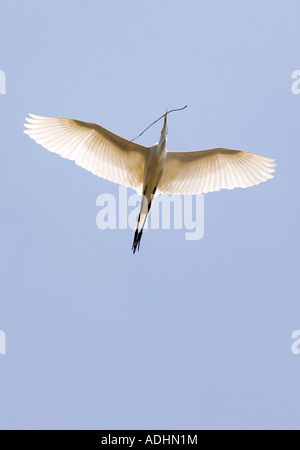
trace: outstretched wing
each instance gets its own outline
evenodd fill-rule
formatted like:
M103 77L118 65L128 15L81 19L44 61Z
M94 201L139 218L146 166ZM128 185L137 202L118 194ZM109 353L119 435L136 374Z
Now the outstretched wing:
M177 194L198 194L238 187L246 188L263 182L273 177L272 172L274 172L274 159L271 159L242 151L219 148L195 152L168 152L162 178L158 186L158 190L162 193Z
M25 126L27 129L23 131L37 142L47 149L67 159L74 160L76 164L88 170L98 176L114 182L134 189L141 193L144 174L145 163L147 158L148 148L135 144L112 133L99 125L66 118L58 118L46 117L29 114L30 118L26 118L27 122Z

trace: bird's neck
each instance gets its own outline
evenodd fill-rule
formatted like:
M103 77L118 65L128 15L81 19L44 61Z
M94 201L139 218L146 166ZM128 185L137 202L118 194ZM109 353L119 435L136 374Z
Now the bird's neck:
M167 143L167 137L165 136L162 138L161 138L158 144L158 148L162 151L166 151Z

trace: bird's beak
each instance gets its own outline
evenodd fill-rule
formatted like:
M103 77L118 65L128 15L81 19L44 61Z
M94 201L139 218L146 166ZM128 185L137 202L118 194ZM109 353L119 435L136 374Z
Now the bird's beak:
M164 136L167 134L167 114L168 112L166 108L166 114L164 120L164 124L162 132Z

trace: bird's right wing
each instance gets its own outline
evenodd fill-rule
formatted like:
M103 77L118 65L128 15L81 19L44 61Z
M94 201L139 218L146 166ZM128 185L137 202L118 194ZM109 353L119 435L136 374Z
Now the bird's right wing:
M256 185L273 177L272 172L274 172L274 159L271 159L243 151L220 148L195 152L167 152L166 161L162 178L158 186L158 190L162 193L177 194L198 194L238 187L244 188Z
M47 149L67 159L74 160L76 164L90 171L94 174L98 176L122 185L133 188L140 193L142 189L145 165L146 160L149 149L140 145L133 143L114 134L99 125L66 118L58 118L46 117L29 114L31 118L26 118L27 122L24 132L37 142Z

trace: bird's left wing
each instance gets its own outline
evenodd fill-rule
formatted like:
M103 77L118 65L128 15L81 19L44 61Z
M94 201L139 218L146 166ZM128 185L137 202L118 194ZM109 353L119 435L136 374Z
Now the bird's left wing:
M47 149L58 154L63 157L74 161L78 165L101 177L114 182L134 189L141 193L144 174L145 163L149 149L140 145L133 143L114 134L99 125L66 118L58 118L46 117L29 114L30 118L26 118L27 122L25 126L27 129L23 131L37 142Z
M166 161L162 178L158 186L158 190L162 193L177 194L198 194L238 187L244 188L256 185L273 177L272 172L274 172L274 160L247 152L222 148L214 148L216 149L194 152L167 152Z

